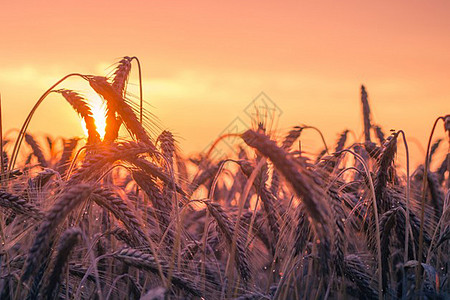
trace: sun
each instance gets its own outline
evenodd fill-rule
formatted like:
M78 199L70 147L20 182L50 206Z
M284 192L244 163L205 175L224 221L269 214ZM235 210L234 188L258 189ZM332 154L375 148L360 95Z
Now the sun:
M97 131L102 140L105 134L106 122L106 108L105 104L99 96L95 93L90 93L92 94L86 95L87 99L89 99L89 105L91 109L92 115L93 119L94 118ZM81 124L84 132L87 137L88 133L85 122L84 120L81 120Z

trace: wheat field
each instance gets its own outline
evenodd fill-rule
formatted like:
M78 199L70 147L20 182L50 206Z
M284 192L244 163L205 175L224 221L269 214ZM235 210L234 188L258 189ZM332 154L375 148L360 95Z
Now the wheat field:
M180 150L172 132L165 130L157 132L151 128L152 114L142 109L142 102L132 102L126 93L130 70L139 64L137 57L124 57L117 64L113 74L107 77L70 73L47 90L38 101L15 137L2 136L0 208L0 299L329 299L445 299L449 297L450 237L450 115L436 116L421 166L410 170L407 138L402 130L385 134L382 127L372 123L367 91L361 87L362 116L364 131L360 140L350 139L350 130L344 130L334 145L324 143L321 154L304 153L301 147L302 134L309 126L295 126L280 139L274 138L261 121L255 128L238 133L234 153L218 161L206 153L188 158ZM53 138L33 135L28 125L39 106L51 92L70 104L86 125L87 138ZM78 77L86 82L106 103L106 129L103 137L98 133L89 100L78 92L64 88L64 79ZM399 163L396 155L398 147L406 150L408 162ZM433 138L438 134L446 138ZM222 135L217 141L228 138Z

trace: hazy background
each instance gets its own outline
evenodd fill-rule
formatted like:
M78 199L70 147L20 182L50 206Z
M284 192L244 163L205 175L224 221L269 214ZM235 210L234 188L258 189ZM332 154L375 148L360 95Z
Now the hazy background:
M110 66L122 56L138 56L142 61L147 108L161 120L162 127L174 131L184 152L200 151L212 140L263 90L284 112L278 127L280 133L299 123L314 125L323 131L329 144L333 144L339 132L346 128L353 129L358 136L362 130L359 96L361 83L367 87L375 123L381 124L387 133L391 128L403 129L411 140L410 148L416 156L421 153L416 141L424 146L435 117L450 112L450 1L328 1L229 1L225 2L201 1L3 1L0 5L0 85L4 129L20 127L34 103L45 90L64 75L72 72L105 75L111 71ZM51 96L39 110L30 126L32 132L69 136L83 133L78 117L61 97ZM305 134L304 147L313 151L320 147L317 135ZM61 86L89 91L89 87L78 78ZM135 68L129 83L137 84L137 73ZM438 136L444 136L439 126ZM136 85L130 91L137 92Z

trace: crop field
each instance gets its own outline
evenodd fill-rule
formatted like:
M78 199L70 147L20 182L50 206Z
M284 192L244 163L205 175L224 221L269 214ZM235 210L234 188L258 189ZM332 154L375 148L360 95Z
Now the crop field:
M143 109L142 97L132 100L126 90L131 69L140 67L137 57L122 57L109 77L69 74L48 89L36 103L20 129L14 131L2 130L0 209L0 299L329 299L448 299L450 291L449 273L450 261L450 115L445 111L431 124L426 153L417 169L412 167L405 131L391 131L380 124L373 124L367 89L361 86L361 116L364 132L355 132L344 128L337 141L326 141L317 134L323 152L311 153L302 151L302 132L321 129L295 123L289 131L274 135L262 118L254 120L255 128L219 136L205 152L189 157L182 153L173 132L152 127L153 112ZM67 102L85 123L86 137L54 137L32 134L31 119L50 93ZM89 98L83 97L83 92L63 88L68 77L84 81L103 99L106 108L105 135L99 133ZM211 155L218 143L232 138L234 151L218 160ZM399 161L396 153L400 148L405 154L406 161Z

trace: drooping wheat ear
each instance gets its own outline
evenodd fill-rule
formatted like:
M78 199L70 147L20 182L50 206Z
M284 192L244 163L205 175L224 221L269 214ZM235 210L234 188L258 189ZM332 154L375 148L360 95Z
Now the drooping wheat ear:
M135 181L141 188L148 197L152 204L155 209L156 216L159 222L160 227L162 232L166 230L170 223L170 217L172 206L168 199L162 196L161 192L159 188L152 177L143 172L139 171L133 171L132 176ZM173 240L172 232L169 230L168 235L169 242Z
M131 266L156 274L158 274L158 270L156 262L154 258L151 254L144 253L136 249L126 248L114 254L114 258L118 259ZM194 282L185 277L180 273L172 270L172 282L174 286L191 294L198 297L204 296L200 289L196 286ZM160 259L159 258L159 263L160 263L164 274L168 274L168 264Z
M382 279L383 293L386 293L387 289L387 285L389 272L388 262L390 257L390 250L389 245L392 235L391 231L394 227L398 223L397 218L402 218L402 216L397 216L402 212L397 208L388 211L383 214L380 219L380 231L381 245L382 269L383 270Z
M26 262L25 270L22 276L22 280L28 280L35 271L36 267L44 257L46 257L50 251L50 246L53 240L53 234L60 223L66 218L68 214L78 206L88 197L92 190L92 186L87 184L79 184L67 188L59 197L54 204L46 214L42 223L36 235L33 243L29 251Z
M136 157L139 154L147 152L153 148L146 143L138 142L126 142L122 143L108 144L96 147L99 151L86 157L81 166L70 178L67 184L69 185L83 181L87 181L91 178L99 173L108 163L112 163L118 160L125 160Z
M306 246L310 236L310 231L311 225L309 221L306 213L304 209L304 205L302 204L301 203L297 209L297 219L298 219L296 227L294 245L294 255L298 255L302 253L305 247Z
M263 228L262 223L265 222L265 221L261 212L262 211L248 211L244 213L241 216L239 224L242 224L246 230L248 230L252 219L254 218L254 223L252 228L253 232L263 243L266 247L268 249L275 250L274 248L276 242L276 240L274 244L269 238L265 229ZM245 239L245 243L249 242Z
M430 149L429 158L430 162L431 162L434 155L442 141L442 139L437 139L431 147Z
M347 139L347 137L349 130L344 130L340 136L335 149L335 152L338 152L344 149L345 144Z
M122 119L126 126L130 131L138 140L143 142L147 144L151 147L153 151L155 150L154 146L150 138L142 125L137 118L134 112L130 106L126 101L123 96L116 92L116 91L109 83L105 77L95 76L90 76L86 78L88 79L91 87L111 105L117 112Z
M70 228L64 232L60 239L59 244L57 250L57 254L55 258L51 264L51 271L45 282L42 296L46 299L54 299L59 293L61 274L63 274L69 258L72 251L78 242L81 235L81 230L78 228Z
M372 287L371 283L373 280L373 274L369 274L366 270L368 269L357 255L348 255L345 259L344 276L352 282L355 283L359 291L358 297L361 299L377 300L379 297L378 291Z
M374 189L375 187L375 195L380 209L380 213L384 213L386 211L390 209L390 203L383 197L383 193L386 187L389 180L393 177L391 173L395 170L392 166L397 150L397 141L398 133L394 133L384 142L382 151L379 159L377 168L375 174Z
M282 148L288 151L293 144L300 136L302 132L303 128L304 127L296 126L291 130L289 131L288 135L287 135L282 143Z
M100 142L100 136L97 131L94 118L92 117L92 113L86 99L85 99L78 93L72 90L64 89L54 90L54 92L61 94L73 108L82 118L85 122L88 133L88 144L94 144Z
M73 73L67 75L62 78L52 86L45 92L44 93L35 104L30 112L27 117L27 118L22 126L18 136L15 143L11 156L11 162L9 168L11 170L14 168L24 136L34 114L40 105L56 86L68 78L74 76L78 76L83 77L83 75L77 73Z
M175 141L173 136L171 132L164 130L157 139L160 143L162 154L167 162L168 165L166 167L169 174L174 170L174 166L173 162L175 150ZM163 196L170 201L172 200L173 196L173 188L174 186L172 181L168 184L164 184L163 191Z
M70 263L68 267L69 267L69 271L71 275L78 277L81 279L83 278L88 271L88 268L85 268L82 264L76 263ZM87 275L87 280L91 281L91 282L95 283L96 277L95 279L95 275L91 274Z
M195 242L197 243L191 243L187 244L183 250L181 252L181 256L183 259L184 260L188 261L192 260L195 256L196 254L202 246L202 245L203 244Z
M405 217L406 213L406 205L403 198L396 192L392 189L387 189L385 193L387 197L391 198L390 202L395 204L403 214L397 214L397 224L396 226L397 234L400 238L400 240L404 240L404 235L406 226L407 226ZM409 210L409 225L407 225L411 227L413 238L411 240L414 240L414 246L410 240L409 247L409 250L414 247L418 248L419 241L420 225L420 219L414 210ZM431 238L429 234L427 229L431 220L426 220L428 221L424 224L425 226L423 232L422 231L424 245L427 246L431 244ZM410 250L410 257L413 258L413 254Z
M171 177L164 169L153 163L143 158L139 157L129 157L131 158L127 158L123 159L126 160L133 164L138 168L142 170L143 172L147 174L155 177L159 179L169 186L173 186L172 178ZM187 196L187 193L178 185L180 184L176 184L176 188L177 192L184 196Z
M232 246L234 234L238 234L236 241L236 252L234 256L237 270L241 277L244 282L246 282L251 278L251 274L249 266L248 258L245 249L245 244L239 234L234 232L235 225L220 205L221 204L209 201L205 201L208 210L214 219L217 223L220 230L230 247Z
M35 189L40 189L46 185L53 176L58 175L58 172L52 169L48 168L47 168L40 172L34 177L30 179L28 185L28 189L32 189L37 190Z
M68 168L69 163L72 156L72 154L78 143L78 139L74 138L68 140L64 140L64 144L62 154L60 159L58 163L57 164L57 168L58 172L62 175L64 175Z
M437 220L439 220L442 214L442 210L444 205L444 200L445 196L441 186L439 182L438 174L433 172L428 172L427 175L428 185L430 189L431 199L431 203L435 213L436 219Z
M279 224L279 213L275 205L276 198L274 196L267 188L264 182L259 180L254 180L253 183L255 189L260 195L263 206L263 209L267 218L275 242L278 241L280 231ZM255 168L247 161L240 161L239 164L244 174L248 177L249 179Z
M377 125L374 125L373 127L375 131L375 133L380 144L384 144L383 143L385 139L385 135L381 127Z
M338 276L342 276L344 268L345 262L344 263L345 258L346 246L347 239L345 233L345 224L344 226L345 217L344 210L342 206L343 201L341 199L335 186L331 186L327 193L331 199L331 206L335 223L335 227L334 252L334 261L336 272Z
M42 192L43 188L45 187L52 177L59 174L58 172L54 170L49 168L45 168L44 170L40 172L34 177L28 180L28 185L26 189L22 192L22 196L27 199L34 199L33 197L37 197L37 193Z
M448 153L442 162L438 169L436 173L438 174L438 181L441 185L444 182L445 178L445 174L448 169L448 165L450 164L450 153ZM450 175L449 178L447 188L450 188ZM450 171L449 172L450 174Z
M365 143L371 143L370 133L371 125L370 108L368 100L368 96L364 86L363 84L361 87L361 98L363 114L364 128Z
M29 291L27 296L26 299L39 299L39 292L41 289L43 282L43 278L49 264L49 258L45 258L41 263L39 268L30 285Z
M46 168L48 165L41 148L39 144L37 142L33 137L32 135L26 133L25 136L25 140L27 144L31 147L33 151L33 155L35 156L42 167Z
M33 218L38 220L42 218L43 216L42 212L36 207L33 204L29 203L24 199L18 196L8 193L4 191L0 191L0 206L6 208L10 209L17 214L22 214Z
M107 188L102 187L98 187L93 190L91 197L98 205L106 209L110 212L119 220L124 224L132 235L136 242L142 245L147 244L147 238L145 234L141 229L142 225L134 213L131 209L125 202L122 198L113 191Z
M291 185L298 196L302 198L306 211L313 221L313 227L322 242L329 245L328 241L329 235L328 225L330 213L329 204L325 201L324 192L314 180L318 178L313 172L300 164L297 164L289 158L285 150L277 146L275 142L271 140L265 135L249 130L240 136L248 145L258 150L263 155L271 160L274 165Z
M126 230L119 227L117 227L115 228L109 232L111 234L119 241L123 242L130 247L138 247L138 245L132 235L129 234Z

